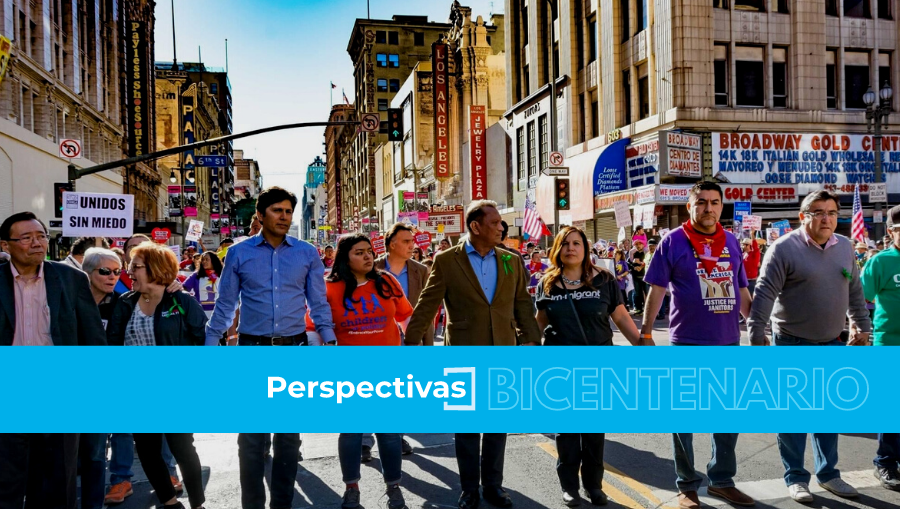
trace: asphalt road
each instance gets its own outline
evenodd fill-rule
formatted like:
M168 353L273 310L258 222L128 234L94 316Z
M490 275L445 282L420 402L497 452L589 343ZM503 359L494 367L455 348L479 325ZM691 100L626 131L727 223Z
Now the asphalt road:
M669 434L608 434L604 459L607 464L604 488L611 500L609 507L673 509L677 504ZM416 448L415 454L404 457L402 486L410 509L455 509L460 488L451 434L412 434L407 437ZM550 434L509 435L503 482L519 509L564 508L555 469L555 446ZM876 446L875 434L845 434L840 437L840 462L843 478L859 489L860 497L855 500L843 500L823 491L813 482L811 487L817 500L808 507L834 509L866 508L895 509L900 506L900 494L882 489L872 474L872 459ZM774 434L742 434L738 443L738 487L756 498L758 508L799 508L803 506L789 499L782 478L783 473ZM336 434L305 434L302 448L304 459L300 464L293 503L294 508L339 508L343 488L338 460ZM195 441L203 467L208 509L236 509L240 507L239 475L236 434L195 434ZM361 487L363 507L370 509L386 507L376 448L374 460L363 467ZM158 503L149 485L138 470L134 494L119 509L148 509ZM697 471L703 472L709 457L709 434L698 434L695 438ZM704 488L700 498L711 507L730 507L726 503L706 497ZM813 458L808 449L806 463L812 470Z

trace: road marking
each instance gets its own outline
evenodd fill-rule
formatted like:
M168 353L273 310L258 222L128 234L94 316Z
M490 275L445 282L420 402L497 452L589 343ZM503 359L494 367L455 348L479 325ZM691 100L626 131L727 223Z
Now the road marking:
M782 478L735 483L737 488L757 501L764 501L787 498L789 497L789 492ZM841 478L857 489L880 487L880 483L873 475L873 469L859 471L841 472ZM721 499L710 497L707 492L705 485L698 492L702 503L715 507L722 506L730 505ZM662 501L670 501L676 498L678 494L675 490L658 489L651 491L653 495ZM822 494L827 492L813 479L809 486L811 492L815 494Z
M617 488L608 482L605 482L603 488L608 497L621 506L631 509L645 509L646 505L639 502ZM553 458L558 459L558 453L554 443L550 442L542 442L535 444L540 448L552 456Z

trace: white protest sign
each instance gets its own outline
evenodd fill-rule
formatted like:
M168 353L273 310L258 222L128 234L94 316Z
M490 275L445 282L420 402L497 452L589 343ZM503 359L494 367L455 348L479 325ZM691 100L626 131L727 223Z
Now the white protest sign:
M185 237L187 241L196 241L200 239L202 235L203 229L203 222L196 220L191 220L188 229L187 233Z
M753 229L757 230L761 229L762 221L762 217L755 215L743 215L743 225L744 229Z
M134 220L134 196L127 194L115 194L72 192L63 192L63 237L129 237L133 234Z
M655 207L653 204L643 205L642 216L642 226L646 229L650 229L654 226L655 216Z
M181 249L180 251L181 246L176 244L176 245L167 246L173 251L174 255L175 254L176 258L180 260L181 258Z
M632 220L629 208L629 203L623 200L615 202L614 205L616 224L619 228L631 226Z

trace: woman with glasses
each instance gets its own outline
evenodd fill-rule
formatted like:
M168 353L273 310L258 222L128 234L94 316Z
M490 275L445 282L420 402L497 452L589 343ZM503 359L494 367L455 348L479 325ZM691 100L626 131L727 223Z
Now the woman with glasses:
M82 269L88 276L93 297L99 309L104 329L112 316L118 300L119 295L115 290L122 270L121 259L116 253L108 249L100 248L91 248L86 251L82 264Z
M610 318L633 346L641 344L640 334L624 305L621 292L616 276L606 270L594 266L588 255L589 243L584 232L577 227L567 226L562 229L556 237L549 256L550 268L537 286L536 299L536 319L544 335L544 345L613 346L613 332L610 326ZM581 475L581 483L593 505L606 505L607 497L602 489L604 466L603 459L605 433L559 433L556 437L558 455L557 472L563 493L563 502L570 507L581 505L582 499L579 489L579 470Z

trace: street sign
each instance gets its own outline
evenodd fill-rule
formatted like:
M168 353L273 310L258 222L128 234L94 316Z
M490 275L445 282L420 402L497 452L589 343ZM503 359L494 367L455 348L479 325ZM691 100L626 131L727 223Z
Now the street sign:
M380 115L376 113L366 113L361 115L361 130L364 132L378 132L380 124Z
M887 203L887 187L886 183L874 183L869 185L869 203Z
M569 167L549 167L542 170L542 174L549 176L554 176L569 177Z
M196 156L194 166L197 167L222 167L226 166L226 156L222 155L209 155L205 156Z
M561 167L564 161L564 156L561 152L555 151L550 153L548 158L549 166L554 167Z
M69 139L60 140L59 149L59 158L78 159L83 157L81 143L79 140Z

